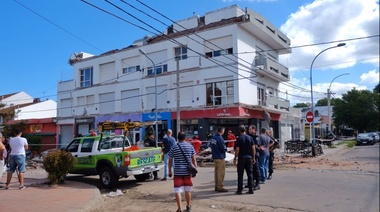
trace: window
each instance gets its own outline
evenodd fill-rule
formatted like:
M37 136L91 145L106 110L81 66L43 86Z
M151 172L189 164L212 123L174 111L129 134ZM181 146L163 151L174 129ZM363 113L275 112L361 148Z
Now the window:
M179 47L175 48L175 55L176 59L178 56L179 60L183 60L187 59L187 47Z
M258 105L265 105L265 92L264 88L262 88L258 87L257 90L257 97Z
M84 139L83 143L82 144L80 152L90 152L92 151L92 147L94 142L94 138L89 138L91 139Z
M228 80L230 81L224 81L211 83L207 83L206 86L206 93L207 105L210 106L220 105L231 104L233 103L234 89L234 84L232 80Z
M67 148L68 151L71 152L77 152L78 150L79 145L80 141L79 139L77 140L73 140L75 141L71 142Z
M213 57L217 57L223 55L233 54L233 48L227 48L229 49L224 49L211 52L206 52L205 54L206 58Z
M123 68L123 74L137 72L135 71L140 71L140 67L138 64L137 66L133 66L125 68Z
M161 73L167 72L168 68L167 70L167 64L162 65L156 66L155 65L156 71L157 76L159 74L163 74ZM154 75L153 69L154 68L150 67L146 70L148 71L148 76Z
M93 85L93 68L91 67L92 68L81 69L80 72L80 87L85 88L83 87L88 87Z

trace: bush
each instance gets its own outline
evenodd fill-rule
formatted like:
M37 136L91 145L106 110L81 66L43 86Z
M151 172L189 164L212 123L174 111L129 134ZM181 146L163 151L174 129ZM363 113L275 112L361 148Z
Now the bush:
M66 152L65 150L60 150L59 149L49 152L43 160L44 169L45 169L48 174L48 177L50 184L59 184L63 183L68 172L72 167L74 163L74 158L70 152Z

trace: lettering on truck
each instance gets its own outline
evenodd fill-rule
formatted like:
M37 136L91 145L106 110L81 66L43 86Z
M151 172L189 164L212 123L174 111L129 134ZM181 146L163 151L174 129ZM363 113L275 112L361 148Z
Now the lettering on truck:
M137 165L141 165L153 163L155 162L155 156L150 156L152 157L140 158L138 159L137 164Z

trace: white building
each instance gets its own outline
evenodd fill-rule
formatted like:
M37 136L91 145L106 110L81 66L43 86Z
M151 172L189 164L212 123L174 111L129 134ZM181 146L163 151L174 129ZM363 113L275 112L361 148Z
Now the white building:
M223 126L237 134L238 124L253 124L257 127L269 126L273 128L275 137L280 137L280 114L288 113L290 105L288 101L282 98L278 89L279 83L289 81L289 70L278 62L279 55L291 53L290 40L262 16L248 8L244 10L235 5L229 7L207 13L203 16L194 16L176 22L161 35L153 37L147 36L128 47L119 50L115 50L96 56L85 53L74 54L69 60L74 69L74 80L58 82L58 109L57 122L59 126L60 144L66 145L75 134L82 134L94 129L97 123L106 120L125 121L129 119L136 121L153 121L157 118L160 122L159 131L170 128L175 132L177 109L180 111L180 127L190 135L198 134L204 140L207 132L214 132L217 126ZM153 69L154 65L156 69L156 78ZM180 87L177 91L177 80ZM157 92L157 104L155 96ZM140 50L147 54L142 54Z

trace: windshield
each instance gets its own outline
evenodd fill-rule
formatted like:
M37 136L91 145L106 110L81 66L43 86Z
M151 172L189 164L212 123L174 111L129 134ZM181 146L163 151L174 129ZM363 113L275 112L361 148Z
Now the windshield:
M123 136L112 136L103 138L102 139L100 143L100 149L107 149L118 148L123 147ZM125 143L124 147L129 147L130 145L130 140L129 142L128 138L125 138Z

